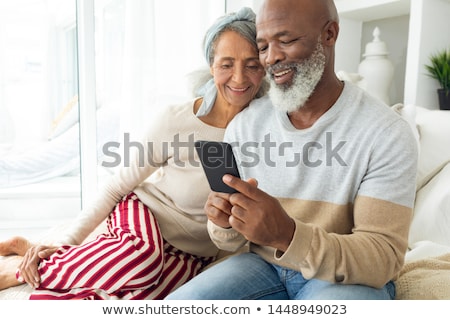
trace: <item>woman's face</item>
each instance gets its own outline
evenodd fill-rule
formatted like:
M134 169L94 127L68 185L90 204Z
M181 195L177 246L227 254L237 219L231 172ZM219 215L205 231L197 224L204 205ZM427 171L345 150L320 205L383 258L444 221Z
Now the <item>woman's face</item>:
M250 101L254 98L260 87L265 72L259 61L259 57L257 49L247 40L236 32L232 31L225 31L217 41L215 49L214 61L211 67L211 72L214 78L215 84L218 90L218 101L225 101L230 105L242 109L248 105Z

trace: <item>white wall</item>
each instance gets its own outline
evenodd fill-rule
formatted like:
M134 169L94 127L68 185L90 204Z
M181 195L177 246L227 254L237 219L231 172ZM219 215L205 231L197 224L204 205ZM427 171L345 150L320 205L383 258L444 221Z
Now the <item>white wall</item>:
M404 92L407 48L408 44L408 38L409 16L398 17L368 21L363 21L344 18L340 19L340 33L336 47L336 63L335 70L338 71L342 70L353 73L357 73L359 64L364 58L366 44L373 40L373 30L378 26L381 32L380 39L386 43L389 51L389 58L394 66L394 77L389 96L391 103L403 102L404 98Z
M226 6L227 12L233 12L238 11L240 8L244 7L248 7L252 8L255 13L258 14L260 8L264 0L226 0Z
M436 90L439 86L436 80L434 80L427 76L424 67L429 61L429 55L438 51L450 47L450 1L446 0L415 0L411 2L411 17L410 30L405 87L405 104L417 104L432 109L437 109L439 108Z
M341 71L341 70L353 73L357 72L359 63L362 55L360 46L362 33L362 22L354 20L340 18L340 29L336 46L336 52L335 71Z
M409 23L410 17L407 15L397 17L365 22L363 25L361 45L361 51L364 55L366 43L373 41L373 31L375 27L379 27L381 34L380 39L386 43L389 53L388 58L393 63L394 69L394 77L389 95L391 104L400 103L404 101L404 88L405 84L406 62L408 46Z

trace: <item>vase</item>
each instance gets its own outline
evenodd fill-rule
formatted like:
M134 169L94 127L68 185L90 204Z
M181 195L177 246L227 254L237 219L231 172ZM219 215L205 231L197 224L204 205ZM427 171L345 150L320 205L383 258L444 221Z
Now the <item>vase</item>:
M359 64L358 73L362 76L362 80L357 84L361 87L374 96L385 102L386 104L390 104L389 94L394 74L394 68L392 63L388 58L388 52L386 43L380 40L380 31L378 27L376 27L373 32L374 40L366 45L366 50L364 54L365 59Z
M441 110L450 110L450 90L446 90L441 88L437 90L438 94L439 101L439 105Z

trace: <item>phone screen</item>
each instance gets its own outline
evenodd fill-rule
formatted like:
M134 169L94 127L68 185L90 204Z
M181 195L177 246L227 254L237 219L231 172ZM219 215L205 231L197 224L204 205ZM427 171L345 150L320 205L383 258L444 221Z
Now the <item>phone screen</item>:
M195 142L195 147L200 159L203 168L210 186L211 190L218 192L229 193L234 193L238 191L228 186L222 181L222 177L226 174L230 174L237 177L240 177L236 161L234 157L231 145L225 142L199 140Z

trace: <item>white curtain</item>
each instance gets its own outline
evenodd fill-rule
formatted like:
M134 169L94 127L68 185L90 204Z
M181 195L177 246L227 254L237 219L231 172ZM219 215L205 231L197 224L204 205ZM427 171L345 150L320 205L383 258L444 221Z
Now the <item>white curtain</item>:
M156 51L155 34L155 1L135 0L131 1L126 1L125 12L124 47L124 51L122 69L122 91L120 115L121 132L136 133L142 133L140 120L142 116L142 111L144 107L148 102L148 98L156 94L154 83L155 79L156 60L154 57Z
M224 14L224 1L198 0L153 0L116 0L108 1L104 0L103 6L97 9L97 29L99 34L96 39L98 50L97 58L98 70L99 96L104 105L113 106L120 115L120 134L129 133L132 138L139 138L147 123L157 109L179 101L185 100L188 94L184 75L198 68L206 65L201 48L203 36L209 26L215 19Z

